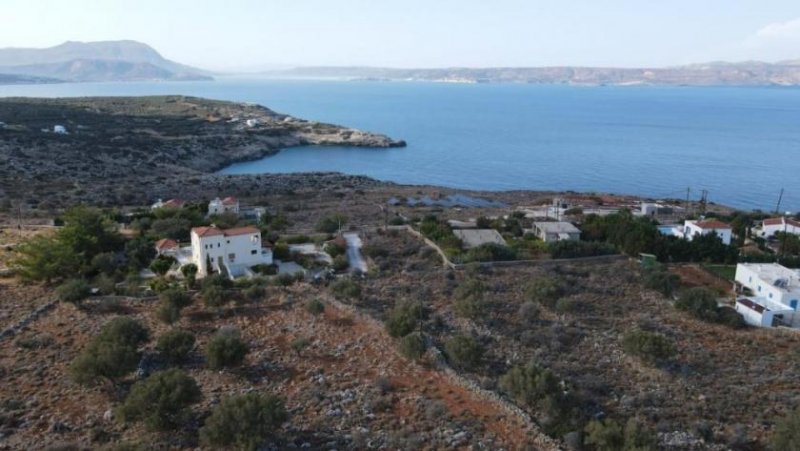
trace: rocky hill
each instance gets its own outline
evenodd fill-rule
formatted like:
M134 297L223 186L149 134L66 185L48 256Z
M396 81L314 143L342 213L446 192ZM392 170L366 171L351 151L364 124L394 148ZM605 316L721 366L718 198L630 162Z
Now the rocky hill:
M210 74L204 71L177 63L166 59L150 46L134 41L105 41L103 42L68 42L54 47L41 49L17 48L0 49L0 73L52 78L68 81L122 81L145 80L196 80L211 79Z
M601 85L693 85L700 86L723 85L781 85L789 86L800 85L800 66L797 62L787 61L773 64L761 62L728 63L720 62L661 68L556 67L459 68L403 69L364 67L304 67L266 73L267 76L385 80L402 80L470 83L495 82L546 84Z
M253 160L276 153L283 148L307 145L337 145L382 148L404 146L405 142L393 140L385 136L333 125L307 121L274 112L262 106L177 96L161 97L45 99L15 98L0 99L0 151L0 195L37 204L43 201L57 205L77 202L121 203L146 202L157 196L201 196L207 186L219 184L222 177L212 173L237 161ZM65 127L67 134L54 133L56 124ZM224 176L242 183L249 178Z

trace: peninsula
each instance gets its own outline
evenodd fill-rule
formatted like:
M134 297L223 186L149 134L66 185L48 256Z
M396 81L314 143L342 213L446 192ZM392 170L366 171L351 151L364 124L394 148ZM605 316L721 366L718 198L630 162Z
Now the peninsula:
M334 125L308 121L277 113L262 106L178 96L134 97L47 99L13 98L0 99L0 196L26 200L30 205L45 201L56 206L80 202L128 204L147 201L176 191L200 193L212 186L218 186L223 178L232 182L259 185L252 181L259 177L230 177L214 175L215 171L236 162L258 159L276 153L283 148L311 145L327 145L384 148L405 146L405 142L392 139L386 136Z

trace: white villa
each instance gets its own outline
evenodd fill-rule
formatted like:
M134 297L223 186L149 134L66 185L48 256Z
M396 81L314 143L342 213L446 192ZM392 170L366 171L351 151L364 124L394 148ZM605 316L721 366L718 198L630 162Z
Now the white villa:
M706 235L713 233L717 234L725 245L730 245L732 238L732 229L730 225L717 220L702 220L698 221L692 220L686 220L684 226L684 236L687 240L691 241L695 236Z
M198 227L191 229L192 259L198 268L198 276L203 277L214 271L225 273L232 279L243 276L253 275L250 267L261 264L272 265L272 248L262 246L261 231L254 227L243 227L231 229L221 229L214 226L210 227Z
M795 315L800 303L800 270L793 270L778 264L738 264L735 277L736 291L742 295L736 302L735 308L744 318L747 323L759 327L773 327L777 325L783 325L793 327L800 327L800 315Z
M217 215L225 213L232 213L238 215L240 211L240 204L238 199L234 197L227 197L222 200L218 197L213 200L209 202L208 209L208 216Z
M531 232L544 242L565 241L578 241L580 238L581 231L570 222L534 222Z
M776 218L770 218L763 221L760 233L761 237L768 238L773 236L779 232L785 232L789 234L800 235L800 222L791 218L781 217Z
M181 208L185 206L186 202L180 199L171 199L164 201L161 199L157 199L159 200L150 207L154 210L161 208Z

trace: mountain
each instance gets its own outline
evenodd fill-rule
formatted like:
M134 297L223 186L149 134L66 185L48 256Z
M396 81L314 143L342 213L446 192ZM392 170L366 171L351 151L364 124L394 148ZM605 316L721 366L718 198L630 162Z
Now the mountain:
M659 68L625 68L581 67L477 68L404 69L369 67L301 67L285 70L265 72L261 74L270 77L305 78L333 78L379 80L400 80L472 83L491 82L502 82L546 84L601 85L695 85L700 86L723 85L743 85L747 86L770 85L792 86L800 85L800 61L790 61L771 63L749 61L736 63L718 62Z
M54 47L40 49L20 48L8 48L0 49L0 73L5 74L52 78L68 81L124 81L147 80L206 80L211 78L208 72L168 60L151 47L138 41L74 42L70 41Z

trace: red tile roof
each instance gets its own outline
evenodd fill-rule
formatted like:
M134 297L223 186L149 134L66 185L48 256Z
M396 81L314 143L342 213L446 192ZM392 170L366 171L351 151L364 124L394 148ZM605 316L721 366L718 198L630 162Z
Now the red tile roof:
M238 199L234 197L227 197L221 201L225 205L234 205L238 203Z
M784 220L783 216L778 218L769 218L764 220L763 223L764 226L779 225L784 225ZM794 227L800 227L800 222L790 218L787 218L785 223Z
M700 221L696 222L696 226L702 229L731 229L731 226L723 222L716 220L707 220L705 221Z
M170 239L160 239L162 240L158 240L155 244L155 247L157 250L174 249L178 247L178 243L174 240Z
M162 207L175 208L180 208L184 206L186 202L180 199L170 199L162 203Z
M225 237L253 234L257 234L261 232L258 228L250 226L228 229L221 229L213 226L211 227L197 227L192 229L192 232L196 234L200 237L219 236L227 236Z
M248 227L243 227L224 230L222 231L225 236L234 236L260 233L260 229L250 226L246 226Z
M200 237L219 236L224 235L222 230L215 227L197 227L192 229L192 232Z

